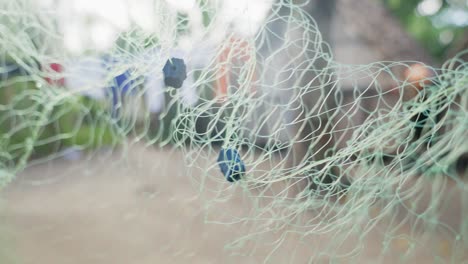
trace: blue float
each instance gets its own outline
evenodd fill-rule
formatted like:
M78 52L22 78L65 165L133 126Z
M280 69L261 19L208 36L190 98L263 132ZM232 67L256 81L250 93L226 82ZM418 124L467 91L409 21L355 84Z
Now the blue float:
M183 59L176 58L172 58L168 60L163 68L164 80L164 82L166 86L170 86L176 88L181 88L184 81L187 77L186 65L185 64Z
M245 165L241 159L240 155L237 150L233 149L221 149L217 161L221 170L227 181L232 182L238 181L242 178L245 173L246 169L245 170Z

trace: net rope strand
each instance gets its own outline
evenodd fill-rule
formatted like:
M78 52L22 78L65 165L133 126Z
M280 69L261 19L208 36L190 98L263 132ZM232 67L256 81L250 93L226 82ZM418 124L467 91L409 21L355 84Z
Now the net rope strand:
M0 3L0 156L0 186L4 187L28 166L45 163L66 155L70 149L85 151L88 159L101 155L100 149L106 148L111 153L123 148L122 160L131 154L131 145L142 142L146 147L184 153L184 173L204 199L206 209L228 205L240 191L250 207L237 215L206 215L206 222L229 225L236 224L251 226L251 232L236 237L226 248L249 255L255 248L248 242L269 245L270 253L264 262L271 262L277 249L285 245L288 235L295 235L298 241L315 238L309 260L312 264L321 259L359 261L368 236L377 229L381 243L377 259L388 258L392 248L402 240L407 251L400 261L408 262L419 249L435 260L447 259L455 263L466 259L468 250L466 181L453 170L458 157L468 151L468 63L462 59L463 52L438 68L423 66L436 74L415 82L399 73L412 68L416 61L384 61L361 65L346 65L336 61L329 45L325 43L315 21L300 6L285 0L271 5L258 28L251 35L239 33L235 23L226 22L220 6L208 1L197 2L198 14L180 15L168 4L156 0L153 7L156 27L151 35L136 24L117 36L118 43L105 51L89 45L84 55L71 54L60 44L66 39L59 25L66 14L36 6L29 1L11 1ZM234 183L228 183L219 170L216 158L221 148L238 149L246 168L245 177ZM183 57L188 66L187 79L181 90L163 86L163 65L172 57ZM460 200L458 225L450 225L445 208L451 204L450 198ZM434 249L437 243L433 239L436 233L451 241L451 251L445 255ZM116 76L125 76L126 92L121 91L113 102L108 89L116 85ZM187 40L207 48L180 51ZM280 239L269 241L270 233L281 233ZM350 184L344 192L340 183L348 179ZM402 235L401 228L408 228L407 233ZM420 138L413 137L419 128ZM348 241L356 241L350 249ZM81 81L71 86L71 80Z

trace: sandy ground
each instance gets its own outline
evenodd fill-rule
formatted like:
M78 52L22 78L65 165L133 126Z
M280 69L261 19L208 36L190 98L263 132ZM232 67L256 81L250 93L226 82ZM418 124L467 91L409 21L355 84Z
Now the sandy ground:
M122 159L122 154L117 151L71 162L58 160L30 167L23 173L1 194L0 229L1 238L0 263L42 264L103 263L121 264L136 263L261 263L266 260L270 263L328 263L329 258L325 256L311 260L311 256L319 254L314 247L331 238L326 236L312 237L308 240L292 234L286 235L279 233L266 234L261 238L273 241L282 238L284 242L278 250L271 245L261 246L257 243L251 243L244 246L246 256L235 254L224 246L244 234L254 233L254 227L244 224L219 224L207 223L208 216L225 216L247 213L251 207L240 191L233 191L228 203L222 203L207 209L208 196L200 195L200 186L193 174L189 178L183 169L183 155L179 152L172 153L137 144L128 152L127 159ZM431 239L434 243L430 249L425 245L416 245L414 249L404 238L410 231L408 227L402 227L402 239L391 242L389 250L382 254L382 237L372 230L362 242L351 238L343 245L354 246L359 243L363 245L361 259L356 261L342 259L337 263L395 263L411 247L414 254L408 259L407 263L445 263L444 259L454 254L451 243L434 235ZM212 188L221 190L227 184L222 182L211 184ZM431 252L442 257L438 260L431 256ZM271 251L275 253L268 258Z

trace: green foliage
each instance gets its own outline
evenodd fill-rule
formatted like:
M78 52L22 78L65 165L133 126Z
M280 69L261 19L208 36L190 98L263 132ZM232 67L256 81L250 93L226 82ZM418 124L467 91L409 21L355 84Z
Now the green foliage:
M429 15L423 15L418 12L418 7L424 0L383 0L386 5L401 22L405 29L425 47L433 57L440 60L444 60L447 55L447 53L459 39L463 38L467 30L467 26L460 26L449 24L438 24L435 22L437 17L443 15L444 11L448 10L452 6L446 1L444 1L436 13Z
M209 5L207 0L199 0L198 3L202 11L203 23L204 26L207 27L211 24L212 18L213 15L214 17L214 13L215 11L211 9Z
M156 46L159 42L159 38L154 34L146 32L139 27L135 27L135 28L129 31L120 33L116 39L114 44L114 48L115 52L121 53L125 53L136 54L148 48Z
M39 158L53 154L67 147L77 147L83 149L92 149L107 145L117 144L122 140L114 130L114 126L102 104L93 100L78 95L72 96L68 95L54 102L44 99L46 91L37 88L33 82L17 82L11 85L0 88L0 152L8 155L0 158L0 163L7 163L12 166L22 159Z
M177 31L179 35L187 34L190 33L189 30L189 20L188 15L180 12L178 12L177 15Z

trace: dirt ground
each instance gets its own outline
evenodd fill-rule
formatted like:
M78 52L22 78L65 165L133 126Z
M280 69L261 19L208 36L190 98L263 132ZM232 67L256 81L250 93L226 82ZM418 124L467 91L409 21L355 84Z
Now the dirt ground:
M192 177L184 173L183 153L147 147L140 143L133 146L126 154L116 151L74 161L57 160L29 167L23 174L1 194L0 229L1 239L0 262L7 264L19 263L23 264L84 264L110 263L115 264L142 263L262 263L266 260L270 263L328 263L329 257L310 259L313 255L318 256L313 246L331 238L315 236L315 241L301 239L293 234L288 235L271 233L264 236L272 241L281 238L285 241L278 250L273 245L261 246L254 243L246 245L246 256L235 254L224 247L242 234L254 233L253 227L243 224L222 224L206 223L207 216L247 213L250 207L240 191L234 191L229 203L207 208L207 197L200 195L200 184ZM391 247L382 259L382 237L371 231L364 241L348 240L351 246L362 243L364 252L359 263L395 263L411 246L403 240L390 243ZM424 245L418 245L411 251L416 253L408 259L408 263L444 263L444 258L437 260L427 252L436 251L437 255L448 258L452 253L451 244L434 236L434 248L428 248ZM212 184L212 188L225 188L225 183ZM337 263L349 263L343 259ZM268 259L270 251L275 253ZM403 227L406 233L411 232Z

